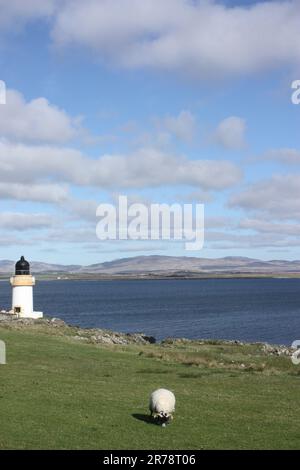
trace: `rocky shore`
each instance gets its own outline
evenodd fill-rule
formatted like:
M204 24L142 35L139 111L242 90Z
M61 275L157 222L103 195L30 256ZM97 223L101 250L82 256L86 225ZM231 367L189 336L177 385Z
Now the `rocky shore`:
M49 332L59 335L65 335L71 337L77 341L81 342L99 344L121 345L138 344L143 345L156 343L156 339L152 336L147 335L144 333L123 333L97 328L83 328L69 325L61 319L55 317L51 318L46 317L38 320L22 318L18 318L13 315L5 313L0 313L0 326L19 330L26 329L37 329L46 328ZM233 340L191 340L183 338L167 338L160 343L163 345L172 345L177 346L186 345L194 343L205 345L209 344L216 345L229 345L244 346L249 343ZM291 356L294 351L292 348L284 345L274 345L266 343L257 342L250 344L259 345L262 353L268 356Z
M205 345L209 344L214 345L235 345L240 347L248 345L256 345L260 346L261 352L268 356L291 356L294 351L292 348L285 345L273 345L268 343L260 342L249 343L243 342L236 340L197 340L197 345ZM164 344L181 345L195 342L195 340L183 339L172 338L168 338L163 341Z
M152 344L156 342L155 338L142 333L122 333L96 328L83 328L69 325L59 318L44 318L36 320L27 318L18 318L13 315L2 313L0 313L0 326L17 329L34 328L38 329L42 327L54 330L57 334L70 336L71 337L78 341L90 343L115 344L123 345L132 344Z

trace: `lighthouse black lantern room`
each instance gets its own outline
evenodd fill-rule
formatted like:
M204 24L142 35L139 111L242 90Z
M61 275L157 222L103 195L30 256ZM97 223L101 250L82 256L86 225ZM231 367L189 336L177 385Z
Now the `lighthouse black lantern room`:
M21 256L20 260L16 263L15 268L15 275L30 275L30 266L29 262L25 260L24 256Z

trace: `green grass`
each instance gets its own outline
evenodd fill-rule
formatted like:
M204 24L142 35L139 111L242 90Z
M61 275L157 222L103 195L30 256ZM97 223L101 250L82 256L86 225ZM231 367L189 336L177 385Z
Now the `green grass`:
M175 344L140 346L99 346L77 343L72 337L29 327L21 331L0 327L0 338L6 342L8 364L0 366L0 449L255 449L300 449L300 377L298 367L292 365L289 358L276 358L263 355L258 345L241 346L217 344L181 342ZM165 428L155 425L148 421L148 397L151 391L158 387L165 387L174 391L178 400L173 423Z

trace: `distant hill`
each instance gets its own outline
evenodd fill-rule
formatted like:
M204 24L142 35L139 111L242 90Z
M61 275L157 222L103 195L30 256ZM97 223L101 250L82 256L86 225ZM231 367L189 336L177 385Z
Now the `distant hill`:
M40 262L31 261L30 264L32 273L47 273L51 272L64 273L77 272L82 267L79 265L69 265L51 264ZM0 260L0 274L13 274L15 269L15 261L7 260Z
M256 273L260 274L283 273L300 273L300 260L291 261L281 260L275 260L265 261L244 257L228 257L212 259L208 258L187 257L157 256L140 256L120 259L112 261L87 266L51 264L40 262L31 261L31 269L33 273L68 273L79 274L81 273L117 275L148 274L146 273L167 275L168 274L187 274L207 273L211 274L226 273ZM14 271L15 262L10 260L0 260L0 274L12 274Z

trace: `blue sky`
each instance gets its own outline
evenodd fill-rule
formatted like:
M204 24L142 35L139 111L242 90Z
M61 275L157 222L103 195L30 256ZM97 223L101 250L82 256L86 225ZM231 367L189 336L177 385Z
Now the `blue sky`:
M0 259L14 259L25 253L27 258L49 262L89 264L129 256L157 254L210 257L247 256L265 259L300 259L299 225L300 211L300 150L299 145L300 107L291 103L291 82L300 78L299 57L299 34L300 6L298 1L265 2L158 0L114 0L109 2L105 0L36 0L7 2L0 0L0 80L5 81L7 89L6 105L0 105ZM98 241L95 231L97 220L94 209L102 202L116 202L118 194L126 194L131 202L158 203L205 203L205 245L200 252L186 252L183 243L176 241Z

